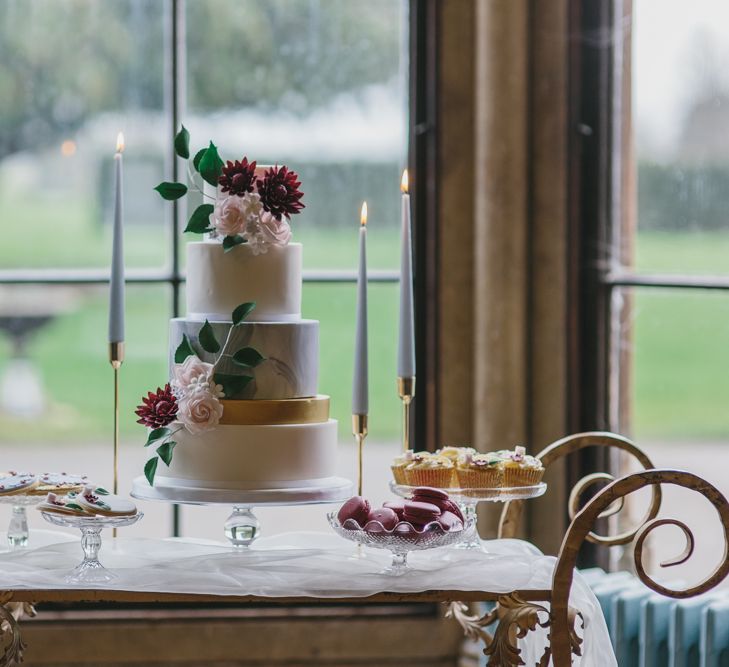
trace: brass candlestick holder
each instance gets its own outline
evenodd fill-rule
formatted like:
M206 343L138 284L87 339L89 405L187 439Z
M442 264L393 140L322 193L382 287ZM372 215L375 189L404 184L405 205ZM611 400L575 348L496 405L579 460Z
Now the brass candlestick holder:
M358 495L362 496L363 478L363 445L368 432L368 415L352 414L353 434L356 440L358 449Z
M119 450L119 372L124 359L124 342L111 342L109 345L109 357L110 363L113 369L114 379L114 413L113 422L114 426L113 437L113 493L118 495L118 472ZM112 530L114 538L116 536L116 527Z
M414 377L398 377L397 382L398 394L401 400L403 408L403 422L402 426L403 450L404 452L411 449L410 424L410 411L412 400L415 394L415 388L416 378Z

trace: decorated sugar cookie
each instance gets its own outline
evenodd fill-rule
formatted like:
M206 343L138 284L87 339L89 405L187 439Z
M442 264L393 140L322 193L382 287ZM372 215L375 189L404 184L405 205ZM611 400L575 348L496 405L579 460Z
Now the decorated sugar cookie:
M40 495L51 492L58 494L66 494L74 491L79 492L88 482L88 478L84 475L71 474L64 472L56 473L52 472L39 474L39 485L31 491L31 495Z
M49 492L44 502L39 503L37 507L40 511L66 515L79 516L83 516L88 514L82 506L77 501L75 493L64 495L58 495L52 492Z
M88 513L109 516L132 516L137 513L137 509L134 503L129 500L116 495L111 494L104 488L91 485L86 485L82 491L75 497L75 501Z
M19 472L15 471L9 471L0 475L0 495L4 495L27 494L38 485L38 479L36 475L32 473Z

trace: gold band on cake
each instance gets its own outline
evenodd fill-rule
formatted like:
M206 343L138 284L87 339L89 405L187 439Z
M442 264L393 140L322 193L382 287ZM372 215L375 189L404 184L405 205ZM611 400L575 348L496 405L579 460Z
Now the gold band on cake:
M225 425L270 425L322 423L328 421L330 400L329 396L318 395L314 397L276 400L221 400L224 409L220 424Z

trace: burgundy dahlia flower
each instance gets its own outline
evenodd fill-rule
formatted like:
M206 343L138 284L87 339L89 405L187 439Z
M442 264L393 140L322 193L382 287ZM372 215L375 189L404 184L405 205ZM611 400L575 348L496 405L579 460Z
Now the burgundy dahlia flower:
M256 161L249 163L246 156L241 162L237 160L233 162L229 161L223 167L218 182L221 187L221 192L228 192L233 195L242 196L254 190Z
M272 167L266 171L263 178L257 181L258 190L264 210L270 213L280 221L283 215L289 218L294 214L298 214L305 206L300 200L304 193L299 190L300 183L296 172L290 170L285 166L279 167Z
M140 418L137 422L153 429L166 426L175 420L177 415L178 409L177 399L173 394L169 383L167 383L164 388L158 388L155 393L149 392L147 396L142 398L142 405L138 406L135 412Z

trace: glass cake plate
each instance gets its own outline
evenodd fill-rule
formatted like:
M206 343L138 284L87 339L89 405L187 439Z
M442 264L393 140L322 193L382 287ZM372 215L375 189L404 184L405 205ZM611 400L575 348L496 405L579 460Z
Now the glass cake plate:
M244 549L250 546L261 534L261 525L252 508L264 506L289 506L342 503L353 495L353 484L350 480L339 477L322 478L314 485L297 488L267 489L220 489L200 487L182 487L161 483L156 480L153 488L143 475L134 479L131 493L132 497L139 499L197 505L228 505L234 508L224 525L224 534L234 547Z
M498 487L475 489L448 488L442 490L448 493L449 497L461 506L464 518L471 529L467 538L458 544L457 548L484 551L478 532L477 523L477 506L479 502L507 502L535 498L545 494L548 485L544 482L535 485L516 487ZM390 489L397 495L404 498L410 498L418 487L414 486L398 484L391 480Z
M361 545L390 551L392 555L392 564L382 572L385 574L402 575L410 569L407 560L409 552L449 546L459 543L468 536L473 529L472 521L466 521L463 528L459 530L447 530L435 521L424 526L422 530L413 529L402 531L397 527L392 530L387 530L379 521L372 521L380 530L366 531L356 522L352 519L348 519L341 525L335 512L326 514L330 525L337 534L346 539Z
M73 569L65 578L66 582L72 584L99 584L108 583L118 576L103 566L99 560L98 555L102 545L101 531L105 528L118 528L128 526L138 522L144 515L141 511L131 516L82 516L64 515L52 512L41 511L43 518L50 523L62 527L78 528L81 532L81 544L84 556L82 562Z

